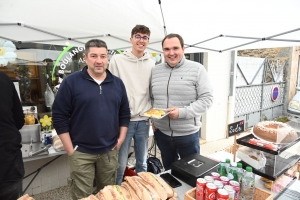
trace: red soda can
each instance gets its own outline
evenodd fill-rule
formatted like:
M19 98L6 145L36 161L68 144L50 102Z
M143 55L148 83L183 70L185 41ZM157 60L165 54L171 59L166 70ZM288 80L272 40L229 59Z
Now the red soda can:
M221 181L217 180L216 179L213 183L215 184L218 189L222 189L223 187L223 183Z
M217 187L212 183L208 183L206 184L205 195L205 200L215 200L216 198Z
M214 180L212 176L205 176L204 179L205 179L207 183L213 183Z
M220 180L223 184L224 185L228 185L229 183L229 178L225 177L226 176L222 176L221 175Z
M232 186L235 191L235 196L234 200L238 200L239 198L240 189L240 185L237 181L231 180L230 182L229 180L229 185Z
M229 194L229 200L234 200L235 196L235 191L233 187L229 185L225 185L224 188Z
M214 180L219 180L220 176L220 174L216 172L212 172L211 175L212 176Z
M198 178L196 181L196 200L205 200L205 193L206 183L207 183L205 179L203 178Z
M215 199L220 200L228 200L229 198L229 193L224 189L218 189L217 192L217 198Z

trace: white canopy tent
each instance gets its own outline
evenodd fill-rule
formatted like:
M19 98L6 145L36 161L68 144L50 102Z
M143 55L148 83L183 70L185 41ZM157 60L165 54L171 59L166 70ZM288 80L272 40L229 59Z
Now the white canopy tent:
M183 36L187 47L186 52L198 52L211 51L222 52L226 50L291 46L300 46L300 25L299 20L300 0L262 0L258 1L248 0L129 0L45 0L30 0L26 1L20 0L0 0L0 38L13 41L26 42L32 42L63 45L83 46L86 41L92 38L99 38L107 42L109 49L127 49L131 47L129 41L131 29L137 24L143 24L151 28L150 44L147 51L161 52L161 41L166 33L177 33Z

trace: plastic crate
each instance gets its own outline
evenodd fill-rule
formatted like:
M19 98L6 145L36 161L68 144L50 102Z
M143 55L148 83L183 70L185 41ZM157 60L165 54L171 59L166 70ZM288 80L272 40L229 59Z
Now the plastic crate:
M255 188L254 200L273 200L273 195L269 192L260 188L256 187ZM184 200L195 200L196 198L196 188L194 188L186 192L184 196Z

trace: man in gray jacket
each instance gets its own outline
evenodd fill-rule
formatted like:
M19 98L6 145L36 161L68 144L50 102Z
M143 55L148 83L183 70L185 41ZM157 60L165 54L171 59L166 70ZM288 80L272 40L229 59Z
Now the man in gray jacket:
M185 59L184 54L184 43L182 37L177 34L169 34L162 41L163 54L166 62L155 66L152 71L152 81L151 85L153 105L154 108L167 108L170 113L168 116L161 119L153 119L153 125L154 135L161 153L163 163L165 170L171 169L171 164L180 158L183 158L195 153L200 154L200 150L199 137L198 133L201 126L200 118L210 108L213 102L213 89L211 85L206 71L203 65L199 63L191 61Z

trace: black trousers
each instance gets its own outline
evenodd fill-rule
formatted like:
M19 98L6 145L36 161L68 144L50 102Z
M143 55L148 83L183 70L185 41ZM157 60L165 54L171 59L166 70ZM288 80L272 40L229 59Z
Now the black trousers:
M0 200L15 200L22 196L22 185L24 174L24 166L22 157L22 153L20 150L16 155L10 167L6 173L3 180L0 184Z

